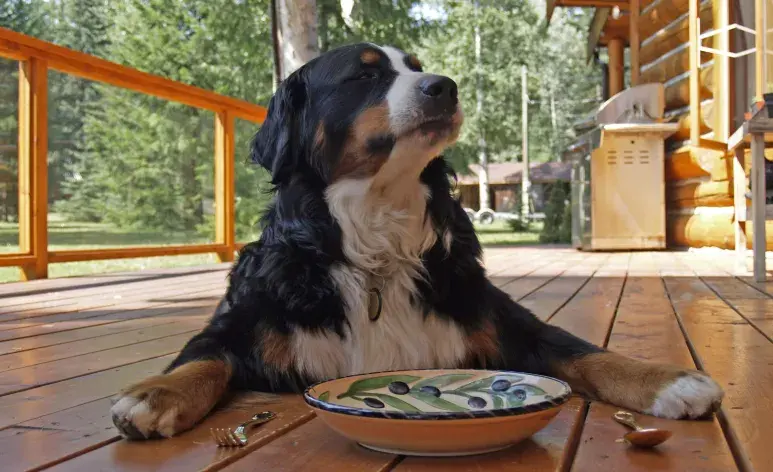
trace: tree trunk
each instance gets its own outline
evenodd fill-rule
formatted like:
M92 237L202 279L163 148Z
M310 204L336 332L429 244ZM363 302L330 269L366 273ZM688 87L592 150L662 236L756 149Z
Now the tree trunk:
M310 60L319 55L317 7L316 0L272 0L272 6L274 11L272 12L274 36L273 40L276 64L275 71L277 81L283 80L294 71Z

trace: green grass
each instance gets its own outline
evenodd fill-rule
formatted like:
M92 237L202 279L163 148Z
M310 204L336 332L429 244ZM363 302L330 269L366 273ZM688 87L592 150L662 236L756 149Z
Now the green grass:
M487 246L510 246L539 244L539 235L542 225L541 223L534 223L528 232L513 232L505 221L496 221L489 225L482 225L476 222L475 227L479 239L482 245Z
M89 249L144 245L170 245L204 243L212 242L212 239L196 233L171 232L165 233L119 228L108 224L98 223L68 222L57 216L52 214L49 223L49 246L51 250L72 249ZM159 268L192 266L218 262L214 254L171 256L161 257L77 262L49 265L49 274L52 278L102 273L132 271ZM476 225L476 230L483 246L529 245L538 243L539 227L535 226L532 231L523 233L513 233L505 222L497 221L490 225ZM18 225L8 223L0 223L0 253L18 252ZM19 281L19 269L14 267L0 268L0 282ZM251 235L251 240L257 239L257 235Z

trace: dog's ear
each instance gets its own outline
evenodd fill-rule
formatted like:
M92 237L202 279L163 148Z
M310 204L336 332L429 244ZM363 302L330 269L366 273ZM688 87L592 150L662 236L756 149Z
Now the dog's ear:
M305 109L307 98L305 85L299 73L294 73L282 82L269 104L266 119L252 140L251 153L251 160L267 169L271 173L273 185L287 180L290 175L295 171L301 158L301 152L298 133L301 119Z

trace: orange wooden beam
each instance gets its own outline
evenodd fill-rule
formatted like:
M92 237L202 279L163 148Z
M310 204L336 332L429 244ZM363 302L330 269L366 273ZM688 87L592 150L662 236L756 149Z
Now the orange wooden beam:
M225 250L222 244L212 243L214 244L199 244L168 246L150 246L107 248L51 251L49 254L49 262L54 263L62 263L97 260L118 259L147 257L170 256L191 254L212 253L217 253Z
M33 57L19 64L19 115L18 178L19 240L20 252L32 255L35 259L34 264L23 264L21 270L23 280L46 278L48 274L47 197L48 120L47 113L47 65L45 60Z
M45 60L50 68L76 76L113 85L184 104L217 112L228 109L237 117L259 123L265 119L266 108L245 101L221 95L211 91L173 81L159 76L143 72L93 56L72 50L44 41L33 38L4 28L0 28L0 56L18 60L36 58Z
M234 260L235 246L235 161L234 142L235 136L234 117L228 112L221 112L216 115L215 130L215 199L216 221L216 242L224 246L224 250L218 253L221 262L229 262Z

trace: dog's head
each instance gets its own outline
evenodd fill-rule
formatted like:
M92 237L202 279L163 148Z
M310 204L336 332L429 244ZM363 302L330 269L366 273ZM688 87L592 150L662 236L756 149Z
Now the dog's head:
M293 175L317 176L326 186L344 178L373 179L385 182L395 179L418 177L429 162L456 140L463 120L457 97L457 84L448 77L424 73L417 58L393 47L381 47L366 43L342 47L331 51L311 61L289 76L280 86L269 104L267 118L253 140L252 159L269 170L275 185L289 182Z

